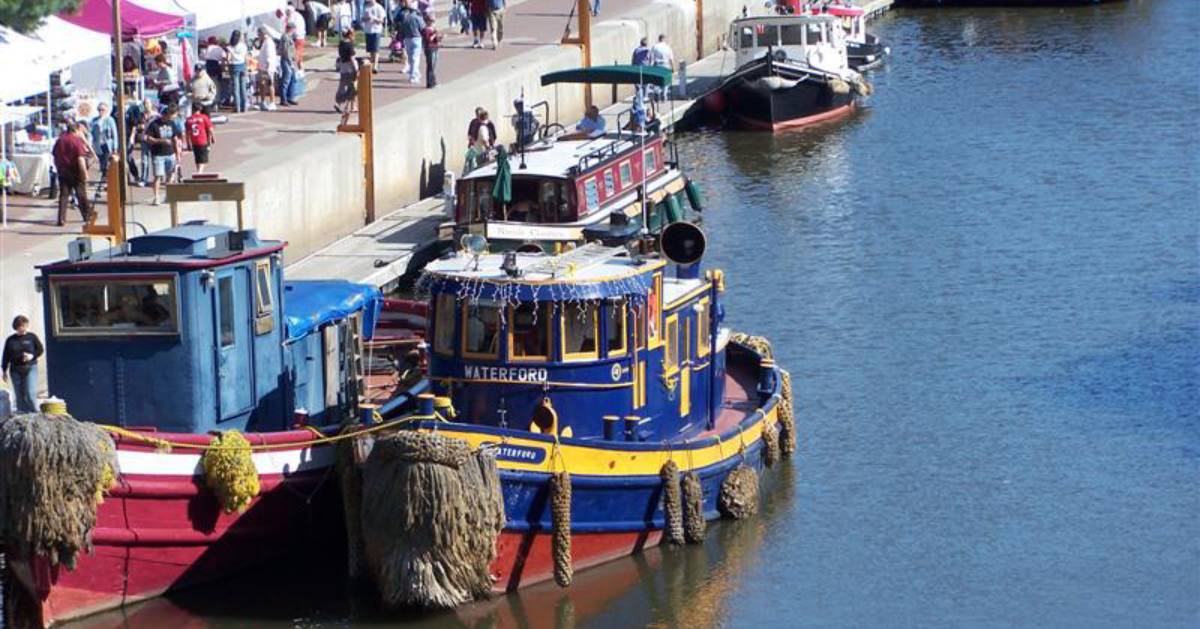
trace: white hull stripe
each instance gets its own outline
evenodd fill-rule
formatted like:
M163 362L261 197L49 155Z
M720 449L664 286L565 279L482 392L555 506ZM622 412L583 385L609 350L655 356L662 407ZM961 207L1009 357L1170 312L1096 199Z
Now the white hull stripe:
M181 454L118 450L118 465L122 474L174 476L199 476L203 474L200 454ZM320 470L332 466L335 460L335 452L333 446L319 446L315 448L258 452L251 455L259 475L287 475L299 471Z

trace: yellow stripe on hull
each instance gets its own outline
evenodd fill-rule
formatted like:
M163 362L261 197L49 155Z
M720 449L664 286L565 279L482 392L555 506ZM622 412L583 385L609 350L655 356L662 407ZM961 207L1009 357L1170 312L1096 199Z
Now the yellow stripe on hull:
M500 437L490 434L461 429L455 424L439 424L435 430L443 435L464 440L473 448L489 443L500 443L535 450L542 450L545 455L539 464L505 460L497 461L499 467L506 470L549 473L564 470L574 474L605 476L658 475L663 464L673 459L683 471L707 467L739 456L743 448L748 449L762 438L764 426L777 424L777 403L765 415L764 419L753 423L741 433L728 434L717 444L691 449L688 444L677 444L679 449L641 450L623 450L571 443L550 444L540 441L515 437Z

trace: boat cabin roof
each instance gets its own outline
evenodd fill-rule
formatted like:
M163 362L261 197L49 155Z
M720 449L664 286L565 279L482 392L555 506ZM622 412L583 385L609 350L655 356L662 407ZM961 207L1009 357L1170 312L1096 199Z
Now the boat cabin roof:
M472 297L510 301L561 301L612 298L648 292L653 272L665 266L666 262L659 258L633 259L624 248L603 246L597 243L589 243L561 254L529 253L485 254L478 257L463 253L429 263L419 284L432 292L464 294L466 290ZM511 273L503 267L507 258L515 264Z
M525 168L521 168L522 154L517 151L510 152L508 158L513 178L530 177L568 179L583 171L573 172L572 169L579 168L588 170L603 163L605 155L615 156L635 148L641 143L641 135L626 132L611 131L597 138L572 140L557 140L550 138L527 146L524 155ZM494 178L497 172L497 162L493 161L467 174L462 180ZM609 118L610 128L617 123ZM593 157L584 163L588 156Z
M735 19L732 23L733 27L755 24L773 24L780 25L802 23L836 23L840 25L840 21L836 16L825 14L816 15L810 14L795 14L781 15L773 13L766 15L753 15Z
M259 257L282 250L286 244L280 241L259 240L255 230L238 231L226 226L196 223L186 224L129 239L125 245L94 252L78 258L58 261L39 267L51 272L101 271L106 269L132 267L184 271L220 266L240 260Z

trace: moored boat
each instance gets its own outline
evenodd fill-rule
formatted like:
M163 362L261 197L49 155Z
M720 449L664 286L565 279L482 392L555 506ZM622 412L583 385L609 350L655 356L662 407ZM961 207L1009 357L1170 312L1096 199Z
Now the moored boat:
M364 394L397 409L406 399L394 377L367 376L361 367L364 342L372 336L381 296L374 287L338 281L285 282L281 254L285 243L259 239L255 232L201 224L189 224L134 238L109 250L90 252L83 240L72 243L69 259L42 267L49 390L63 400L74 419L29 415L5 421L61 421L63 428L97 425L111 440L114 481L94 513L79 516L95 524L86 534L92 550L63 561L57 549L43 549L9 529L4 537L12 578L6 588L17 603L5 612L22 624L49 625L219 578L265 562L305 541L338 534L342 525L333 475L334 451L328 440L343 421L356 416ZM232 453L242 475L231 484L210 469L212 453ZM41 490L8 487L10 501Z
M412 523L443 527L440 508L459 518L464 507L405 501L403 517L365 495L379 496L379 483L405 478L409 496L486 495L496 483L502 512L488 556L474 553L485 587L504 592L551 579L568 586L572 573L669 540L676 543L702 539L704 522L725 514L743 518L757 507L757 473L778 458L781 442L794 445L789 376L775 365L766 341L739 336L722 327L724 276L719 270L701 274L698 262L704 239L696 226L675 222L660 237L667 257L593 243L557 255L526 253L486 254L484 245L429 264L419 284L431 303L429 377L440 409L430 394L424 411L404 430L385 436L363 437L363 531L376 585L387 604L450 606L472 599L465 585L442 597L426 577L418 587L396 582L395 575L464 573L457 564L430 563L430 557L454 555L442 545L456 546L449 530L430 531ZM435 479L434 469L469 468L478 483L476 464L439 461L420 451L429 447L422 435L471 450L497 475L471 492L413 483L413 479ZM471 531L492 535L487 515L473 515ZM394 522L399 517L409 527L375 531L369 523ZM399 439L380 455L381 442Z
M453 248L466 233L485 237L495 250L561 251L564 246L597 240L616 245L647 233L656 234L671 221L698 220L702 203L698 189L683 174L673 144L667 139L652 111L639 102L607 120L600 118L603 128L591 133L578 133L550 120L548 103L522 104L514 119L518 140L495 159L468 172L456 184L455 219L440 226L441 239ZM541 84L632 85L640 90L670 86L671 71L659 67L618 65L575 69L543 75Z
M861 72L875 68L882 64L890 53L890 49L874 34L868 32L866 28L866 15L863 8L845 5L827 5L822 12L840 19L844 30L848 64L851 69Z
M850 68L840 19L830 15L769 15L743 17L733 20L728 40L735 53L737 69L723 80L719 88L728 109L740 123L750 128L776 131L825 121L847 113L871 90L859 73Z

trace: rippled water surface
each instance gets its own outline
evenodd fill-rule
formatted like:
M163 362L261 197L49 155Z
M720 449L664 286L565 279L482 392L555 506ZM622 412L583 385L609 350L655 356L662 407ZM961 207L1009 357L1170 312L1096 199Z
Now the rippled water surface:
M1141 1L1075 9L896 11L875 24L895 55L872 79L877 91L865 109L833 125L780 136L710 131L682 136L681 154L709 197L710 262L729 273L732 325L769 336L796 377L802 446L793 468L772 477L760 519L715 527L704 547L652 552L580 575L569 592L548 586L445 615L406 621L379 615L335 578L259 577L154 603L88 624L147 626L683 626L945 627L974 626L1200 626L1200 108L1200 7L1192 0Z

